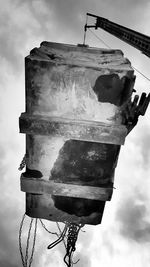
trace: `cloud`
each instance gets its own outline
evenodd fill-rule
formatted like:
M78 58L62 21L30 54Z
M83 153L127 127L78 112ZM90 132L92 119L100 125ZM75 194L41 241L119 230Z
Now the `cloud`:
M143 169L147 170L149 169L150 157L150 152L148 148L150 147L150 128L148 122L148 118L150 114L150 105L148 108L148 112L146 114L145 121L143 121L139 120L139 133L133 141L135 145L136 146L140 148L140 153L142 157L142 165ZM143 130L144 128L144 132Z
M0 217L1 218L0 223L0 266L11 266L9 267L17 266L15 267L20 266L20 260L18 256L18 230L20 214L19 215L20 207L19 209L20 204L18 203L16 202L14 206L14 198L12 192L10 197L9 194L10 189L9 191L4 194L3 195L4 199L0 199L1 206ZM17 205L18 204L18 208L16 209ZM3 189L4 191L4 187L2 187Z
M2 26L0 30L0 54L1 60L5 61L11 65L14 73L21 70L23 71L23 59L27 52L28 45L32 43L33 44L39 42L39 35L42 39L43 35L42 28L39 20L35 16L27 2L22 3L19 1L13 1L7 0L4 4L1 9L0 14L0 21Z
M116 216L117 221L119 221L120 227L120 234L126 239L140 243L144 244L145 243L150 242L150 222L147 218L148 210L147 212L148 206L147 208L148 203L147 203L141 199L140 201L137 201L137 195L132 195L134 196L129 198L120 205L120 209L118 209Z
M7 266L12 267L17 267L16 264L10 263L10 260L4 260L6 261L1 260L3 261L0 260L0 266L3 267L9 267ZM18 266L19 266L19 265L18 264Z
M22 0L8 0L4 1L0 0L0 21L1 25L0 32L0 83L1 87L0 108L0 120L1 125L0 140L0 172L1 176L0 191L0 267L21 267L21 262L18 247L18 232L22 214L24 213L25 205L24 193L20 192L18 166L24 154L24 135L19 134L18 119L20 113L24 111L24 57L28 55L30 50L44 40L71 43L81 43L83 38L83 28L85 21L85 15L87 11L107 18L126 26L131 26L141 30L148 26L149 13L147 16L147 21L142 17L147 8L148 0L141 1L129 0L125 1L115 0L113 2L109 0L102 1L92 0L79 0L75 1L71 0L30 0L26 1ZM116 205L118 208L116 218L120 228L120 235L117 241L124 239L133 240L143 245L150 241L149 222L146 217L147 213L147 200L142 199L140 203L134 202L127 190L132 191L131 187L132 183L137 184L142 187L142 192L144 192L144 184L140 185L139 180L135 177L138 171L144 176L149 172L143 172L144 162L145 162L148 170L149 160L149 153L147 148L149 145L149 128L147 128L146 133L140 136L139 131L135 134L140 137L136 139L137 143L134 140L135 136L129 143L131 150L125 146L123 157L118 179L121 186L114 193L113 199L117 200L110 203L110 211ZM112 255L117 258L114 240L114 231L109 234L111 230L109 223L103 220L100 230L98 231L99 226L91 229L94 231L89 233L89 228L85 234L80 233L75 254L75 259L80 258L80 262L75 266L94 266L99 266L99 255L103 260L103 266L108 266L106 256L111 260ZM34 257L33 266L37 267L59 266L63 265L64 250L62 246L57 247L49 252L46 247L51 241L52 237L38 230L36 246ZM117 194L127 195L123 199L124 203L117 203L118 199L116 198ZM107 220L112 224L116 222L108 217L113 217L112 212L108 214ZM27 228L26 224L23 238L24 246L26 240ZM89 44L95 45L96 40L92 37ZM91 260L92 252L94 256L92 259L98 259L96 265ZM101 231L104 227L106 232L101 238ZM112 35L108 37L110 44L112 41ZM128 180L128 186L126 190L123 189ZM108 250L108 255L104 253L104 247ZM55 227L50 223L50 230ZM137 170L137 166L140 162L140 169ZM132 177L135 182L130 182ZM99 42L97 46L102 46ZM105 209L109 209L107 204ZM81 249L78 250L78 244ZM91 250L93 245L94 251ZM129 170L127 174L127 166Z
M115 250L115 245L114 245L112 240L112 236L108 230L108 229L104 231L103 230L102 236L103 246L106 247L106 248L112 258L114 256L116 251Z
M149 145L149 141L148 137L149 133L149 128L147 122L147 118L145 121L141 122L143 118L139 121L139 125L135 127L134 131L130 134L126 141L125 147L122 148L119 159L117 170L117 176L115 181L116 187L120 190L113 193L118 195L116 204L115 219L118 226L119 233L123 239L128 241L128 242L132 241L137 244L142 244L144 249L150 241L150 230L149 209L148 209L150 201L149 194L149 180L146 178L149 177L149 153L150 152L146 151Z
M91 267L91 262L90 255L85 253L85 252L83 249L81 252L76 255L76 258L75 256L73 260L75 263L78 259L80 261L77 263L77 267Z

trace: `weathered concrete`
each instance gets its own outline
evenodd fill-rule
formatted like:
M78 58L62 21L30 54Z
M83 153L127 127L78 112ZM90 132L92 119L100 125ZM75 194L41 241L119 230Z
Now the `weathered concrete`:
M132 93L134 78L133 71L128 60L124 58L121 51L99 49L91 48L87 49L75 46L71 46L62 44L45 43L38 49L31 50L31 55L25 58L26 76L26 112L35 115L57 116L64 118L98 121L110 123L120 123L121 119L118 106L122 105Z
M26 193L26 214L31 217L38 218L42 218L53 221L63 222L67 221L70 222L74 222L78 223L95 225L101 223L102 218L105 205L105 201L93 200L79 198L56 196L48 194L36 194Z
M20 118L20 131L26 133L26 163L27 167L22 180L22 190L27 192L26 205L26 213L32 217L37 217L60 221L73 221L81 223L94 224L100 223L102 218L105 202L111 198L113 187L114 175L121 144L123 144L127 133L127 129L122 123L122 108L131 96L135 77L129 61L123 57L122 51L116 50L111 50L80 47L63 44L43 42L40 48L33 49L30 54L25 60L26 90L26 113L23 113Z

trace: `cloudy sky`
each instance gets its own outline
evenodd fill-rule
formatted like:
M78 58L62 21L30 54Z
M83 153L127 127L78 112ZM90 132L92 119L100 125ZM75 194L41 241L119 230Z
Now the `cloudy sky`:
M0 240L0 267L20 267L21 263L18 247L18 236L19 226L24 210L25 202L24 193L20 193L19 182L20 174L17 169L25 152L25 139L23 134L19 134L18 121L21 112L24 112L24 58L33 47L38 47L43 40L75 44L83 42L83 30L86 12L92 13L102 16L148 35L150 35L150 23L149 19L150 7L150 0L104 0L25 0L0 0L0 97L0 122L1 126L0 137ZM150 126L149 122L150 108L145 117L140 119L138 125L127 138L126 143L122 148L115 177L115 188L112 201L107 203L101 225L85 227L86 233L81 233L78 243L76 257L81 261L75 266L90 267L134 267L148 267L150 262L150 197L149 193L150 183ZM58 247L51 252L46 249L51 237L44 233L39 226L36 248L34 258L33 267L63 266L63 247ZM150 60L135 49L99 29L96 34L113 48L121 49L134 66L150 78ZM142 91L149 92L150 83L136 72L136 79L135 88L140 95ZM105 47L89 31L87 35L87 42L90 46ZM55 225L49 224L49 229L55 229ZM26 218L25 230L29 222Z

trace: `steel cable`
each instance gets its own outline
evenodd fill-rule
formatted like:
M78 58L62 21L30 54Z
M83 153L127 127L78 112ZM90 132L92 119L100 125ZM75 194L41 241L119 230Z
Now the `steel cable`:
M96 35L92 30L88 28L89 31L100 41L104 44L107 48L112 49L109 45L102 40L98 35L97 37L97 33ZM150 81L150 78L149 78L136 68L133 66L131 67L146 79L149 81Z
M22 242L22 234L23 226L26 215L27 214L24 214L22 220L20 224L19 235L19 247L22 263L23 267L27 267L27 266L31 267L31 266L33 259L34 252L35 248L36 237L37 229L37 219L35 219L35 222L33 236L33 242L31 251L31 255L29 259L29 249L31 233L32 228L34 219L32 217L30 221L28 233L26 247L25 252L25 256L23 255ZM29 266L28 264L29 261Z

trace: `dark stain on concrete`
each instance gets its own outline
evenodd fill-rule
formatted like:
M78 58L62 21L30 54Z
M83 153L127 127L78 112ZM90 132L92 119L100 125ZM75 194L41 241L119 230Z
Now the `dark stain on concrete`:
M27 178L39 178L43 177L42 173L40 171L31 169L30 170L27 166L26 168L26 172L23 173L23 176Z
M58 158L57 158L51 171L51 178L49 179L59 182L74 184L92 186L104 186L106 187L111 186L111 179L114 172L114 166L119 152L118 145L89 142L74 140L67 140L59 152Z
M108 102L115 105L120 106L125 101L128 96L129 98L130 84L131 82L129 78L124 76L124 77L120 79L118 75L119 74L109 74L107 75L102 75L98 77L93 88L93 89L96 94L98 98L98 101L103 102Z
M56 208L65 212L69 214L79 216L77 217L85 216L89 216L93 213L98 213L103 214L105 203L104 201L93 200L78 198L71 197L57 196L52 196Z

